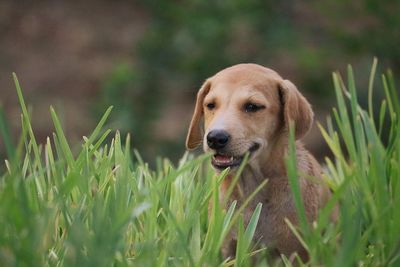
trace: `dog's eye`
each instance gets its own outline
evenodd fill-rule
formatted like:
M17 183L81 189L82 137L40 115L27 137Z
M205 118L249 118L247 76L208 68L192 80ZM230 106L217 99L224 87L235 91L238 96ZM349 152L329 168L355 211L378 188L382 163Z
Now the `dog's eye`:
M261 109L265 108L265 106L253 104L254 103L246 103L244 106L245 113L246 112L256 112Z
M215 103L208 103L206 106L208 110L213 110L215 107Z

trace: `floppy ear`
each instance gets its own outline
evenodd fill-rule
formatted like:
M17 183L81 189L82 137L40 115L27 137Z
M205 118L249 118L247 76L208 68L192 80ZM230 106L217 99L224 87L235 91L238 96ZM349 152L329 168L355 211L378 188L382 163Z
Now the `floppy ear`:
M314 115L310 105L303 95L299 92L294 84L288 80L282 80L279 85L280 92L282 96L284 118L286 130L290 129L289 128L289 122L293 121L295 125L295 139L297 140L303 137L310 129L312 125Z
M208 93L210 89L210 82L208 79L202 86L198 92L197 94L197 98L195 107L194 111L189 128L186 140L186 148L190 150L195 149L198 145L202 143L203 134L200 126L201 122L201 119L203 115L203 102L205 97Z

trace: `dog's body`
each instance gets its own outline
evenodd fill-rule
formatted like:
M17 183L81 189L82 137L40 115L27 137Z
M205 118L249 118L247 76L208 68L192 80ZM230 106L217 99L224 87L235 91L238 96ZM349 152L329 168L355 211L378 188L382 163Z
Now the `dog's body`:
M255 235L255 239L271 248L275 248L277 253L289 256L296 252L304 259L308 258L306 252L285 221L285 217L296 225L298 220L285 166L285 159L288 148L288 141L289 121L293 121L295 125L295 138L298 140L306 134L312 125L313 115L312 109L307 101L290 81L282 79L276 72L255 64L239 64L221 71L206 81L198 93L197 100L186 143L188 149L193 149L202 143L205 151L214 153L212 164L218 172L230 166L231 172L222 183L221 190L222 197L231 182L233 174L246 153L250 153L249 160L230 199L237 200L239 205L267 178L269 183L254 198L244 212L245 219L247 223L258 202L262 203L263 207ZM311 222L315 220L319 209L325 204L330 195L329 189L321 183L305 178L309 176L320 178L322 172L319 164L300 142L296 141L297 168L300 175L299 180L302 196L308 221ZM236 238L233 233L223 250L225 255L232 255L233 245ZM201 117L204 117L205 135L201 130Z

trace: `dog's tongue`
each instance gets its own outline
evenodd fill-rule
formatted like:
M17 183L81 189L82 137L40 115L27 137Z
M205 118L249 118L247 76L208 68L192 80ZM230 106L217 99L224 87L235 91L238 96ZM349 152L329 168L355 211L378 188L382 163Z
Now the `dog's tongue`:
M216 154L218 155L215 155L214 159L219 163L223 164L227 164L233 161L233 157L229 156L222 155Z

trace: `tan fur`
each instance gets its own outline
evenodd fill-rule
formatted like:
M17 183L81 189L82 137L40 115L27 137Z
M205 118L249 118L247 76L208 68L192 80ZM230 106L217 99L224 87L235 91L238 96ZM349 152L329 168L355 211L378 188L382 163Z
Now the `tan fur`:
M208 148L205 136L212 129L223 129L231 135L231 140L226 150L233 155L244 155L255 141L262 146L250 156L249 162L245 168L229 201L238 200L239 206L265 179L269 180L267 186L258 193L244 212L245 220L248 222L254 209L259 202L263 204L262 210L255 236L256 240L289 257L296 252L305 260L307 255L305 250L284 221L287 217L295 226L298 221L290 187L288 181L284 160L288 149L288 125L290 120L295 123L295 131L297 155L297 165L300 175L299 180L307 217L310 223L316 219L319 207L324 206L330 195L329 189L320 182L315 182L305 178L309 176L321 178L321 167L311 154L305 149L299 140L309 131L313 120L313 113L310 105L297 89L294 84L278 75L275 71L255 64L239 64L223 70L207 80L199 91L197 97L196 105L186 141L187 149L193 149L202 143L205 151L212 151ZM245 103L249 101L264 105L265 109L252 113L245 112L242 107ZM232 233L223 250L224 255L231 255L236 236ZM231 173L221 186L221 194L223 196L231 181ZM215 109L209 111L205 106L210 102L215 103ZM203 117L205 134L200 131Z

